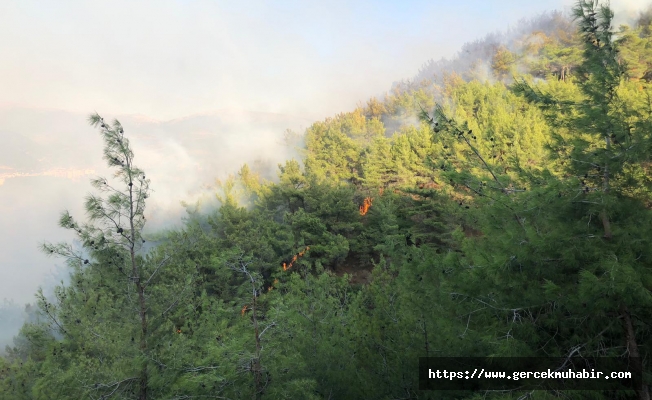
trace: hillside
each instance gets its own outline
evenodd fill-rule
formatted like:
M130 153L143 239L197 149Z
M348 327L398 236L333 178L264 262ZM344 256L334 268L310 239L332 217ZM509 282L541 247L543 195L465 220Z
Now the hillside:
M246 164L218 186L219 209L210 212L190 206L182 228L151 234L143 234L150 181L132 151L129 125L91 115L91 123L105 142L104 156L116 177L93 181L98 194L86 199L87 216L62 214L60 225L74 234L81 246L44 243L43 252L67 261L72 273L70 284L58 287L53 300L37 293L40 320L25 324L0 362L0 399L180 399L203 398L305 399L578 398L650 398L649 388L644 384L630 391L590 391L523 389L504 391L419 391L419 357L560 357L615 357L650 379L652 300L652 182L650 175L652 148L652 19L644 12L635 27L613 27L610 8L580 1L573 20L556 13L541 16L501 36L495 35L465 46L455 60L426 63L414 78L397 84L382 98L373 98L354 110L313 123L301 134L288 132L286 144L301 156L279 164L277 177L264 176L265 168Z

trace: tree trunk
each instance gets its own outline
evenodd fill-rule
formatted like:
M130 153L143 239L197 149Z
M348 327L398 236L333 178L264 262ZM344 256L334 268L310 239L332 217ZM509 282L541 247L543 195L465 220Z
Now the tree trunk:
M257 322L256 307L256 294L257 296L255 282L252 277L251 279L253 292L252 307L252 318L254 326L255 340L256 349L255 356L252 367L252 371L254 375L255 385L255 392L252 399L256 400L260 399L262 395L262 382L261 376L262 374L260 362L261 348L259 331Z
M144 289L139 279L137 283L138 290L139 304L140 308L139 312L141 320L141 332L140 349L143 355L144 355L147 349L146 334L147 336L147 324L145 302L144 293ZM148 377L147 362L143 360L143 365L141 371L139 395L139 400L147 400Z
M130 212L129 218L130 226L130 255L132 267L132 276L135 281L138 294L139 308L139 314L141 325L141 334L139 346L141 352L144 357L147 349L147 328L146 303L144 291L145 289L142 283L139 269L135 257L136 247L135 249L136 235L134 224L135 214L133 204L133 192L131 166L131 161L127 156L126 160L130 183L129 188ZM141 369L139 387L139 400L147 400L148 379L147 362L144 360Z
M603 209L600 216L603 224L604 234L604 238L609 240L612 238L612 234L609 220L608 215L606 209ZM608 165L605 160L603 182L603 187L604 193L608 193L610 188L609 183L609 174ZM610 148L610 143L609 134L605 135L605 141L606 143L607 155Z
M632 373L637 374L642 378L643 370L642 362L640 355L632 322L630 313L627 307L624 303L621 303L620 308L620 316L623 321L623 327L625 331L626 345L629 355L630 366L632 364ZM640 387L636 388L637 395L639 400L650 400L650 395L648 386L643 381Z
M607 239L611 239L612 238L612 234L609 219L605 209L600 213L600 217L603 225L604 233L603 238Z

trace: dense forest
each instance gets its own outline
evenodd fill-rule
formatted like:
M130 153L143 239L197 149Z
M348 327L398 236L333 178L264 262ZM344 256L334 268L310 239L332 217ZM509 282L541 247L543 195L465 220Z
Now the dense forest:
M86 198L87 216L61 215L60 226L75 233L80 245L43 243L42 251L68 261L72 283L56 288L53 298L37 293L38 317L25 324L0 361L0 399L252 399L627 398L650 399L647 385L633 392L575 392L551 391L469 392L419 391L419 357L547 357L598 356L623 357L642 368L647 380L652 376L652 173L652 13L643 13L634 26L613 27L610 7L582 0L568 17L558 13L547 14L502 37L493 36L465 47L456 60L427 63L414 79L396 84L383 99L373 98L356 109L313 124L302 134L288 132L286 139L302 156L279 165L277 180L263 179L263 172L246 165L219 187L219 209L209 213L190 207L182 229L143 235L149 182L129 144L127 128L93 114L89 120L104 140L104 157L116 175L92 181L97 191Z

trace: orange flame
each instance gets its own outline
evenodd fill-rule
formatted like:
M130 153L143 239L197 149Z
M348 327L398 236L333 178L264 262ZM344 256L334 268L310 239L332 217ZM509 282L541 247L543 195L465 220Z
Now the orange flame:
M366 215L366 214L371 206L372 204L372 200L374 200L370 197L366 197L363 202L363 205L359 207L360 213L360 215Z
M177 331L178 335L179 334L182 332L179 328Z
M248 311L248 306L249 305L245 304L242 309L241 311L241 315L244 316L245 312Z
M289 265L288 265L285 263L282 264L284 272L291 268L298 258L298 257L302 257L310 248L308 245L304 250L300 252L296 255L294 255ZM277 282L277 281L278 280L274 281Z

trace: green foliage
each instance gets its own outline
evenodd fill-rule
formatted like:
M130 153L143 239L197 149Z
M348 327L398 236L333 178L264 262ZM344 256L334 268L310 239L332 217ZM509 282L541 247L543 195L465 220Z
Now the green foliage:
M220 185L220 208L205 216L195 209L182 229L157 235L158 245L148 253L140 251L148 182L141 171L132 165L133 154L118 122L107 126L98 115L90 118L105 139L105 160L116 169L117 186L98 178L93 184L107 195L87 197L88 223L80 223L64 212L59 225L75 231L82 248L67 244L42 246L49 254L65 256L71 268L71 284L57 288L53 299L38 292L39 318L25 325L0 362L0 399L19 399L352 398L579 398L585 394L556 392L472 393L418 391L417 367L420 356L629 356L650 378L652 255L648 242L652 234L650 162L652 110L648 79L651 62L649 21L612 33L612 10L593 1L582 1L574 8L578 32L530 32L515 46L495 49L492 66L500 82L467 81L451 73L440 83L399 84L382 99L372 99L363 107L314 124L306 130L302 160L289 160L279 166L277 182L266 181L247 165ZM593 392L594 398L613 398L613 393ZM503 83L522 71L514 84Z

